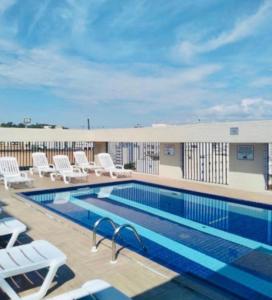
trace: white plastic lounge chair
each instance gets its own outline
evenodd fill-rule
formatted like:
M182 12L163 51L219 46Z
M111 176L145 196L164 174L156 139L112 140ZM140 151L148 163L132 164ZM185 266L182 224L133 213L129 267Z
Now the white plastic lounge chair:
M4 293L8 295L11 300L40 300L45 296L50 286L59 267L65 264L66 260L66 256L58 249L47 241L39 240L41 241L35 241L28 244L0 250L0 260L1 264L0 273L0 287ZM21 275L30 272L40 270L45 268L49 268L48 272L39 291L38 291L33 294L21 297L17 294L7 280L9 278L17 275Z
M27 230L27 226L18 220L12 217L5 217L0 219L0 236L3 237L1 236L11 235L11 236L7 245L6 248L10 248L14 246L15 242L16 242L19 235Z
M96 163L91 161L89 162L86 155L84 151L75 151L73 153L75 160L76 166L77 166L84 172L99 170L102 167L100 167L95 164Z
M28 173L25 171L21 172L19 169L18 163L16 158L14 157L1 157L0 160L0 166L1 180L4 181L5 188L8 189L10 184L15 183L23 183L32 184L33 181L34 180L28 177Z
M13 247L19 235L27 230L27 226L18 220L12 217L2 217L4 218L0 218L0 234L1 238L3 236L10 235L10 238L8 243L6 247L7 248ZM0 214L4 213L3 212L3 210L0 206Z
M119 176L131 176L132 174L132 170L124 169L124 166L122 165L117 165L119 164L114 165L114 164L110 155L111 154L105 153L101 153L97 155L98 160L100 165L103 169L101 172L101 170L97 170L96 173L96 175L100 176L100 173L109 173L112 178L115 178Z
M57 155L52 157L55 165L56 172L52 173L51 174L51 181L55 181L56 176L59 176L63 178L65 184L69 183L71 179L80 179L84 178L87 180L88 173L82 172L79 168L71 165L68 156L64 155Z
M32 153L33 164L33 168L30 169L30 171L33 175L34 171L38 173L40 177L43 177L43 174L55 172L55 167L51 164L48 163L48 160L45 153L41 152L35 152L37 153Z
M86 300L90 298L91 299L96 300L128 300L132 299L128 297L113 287L108 283L102 280L96 279L90 281L86 283L80 288L70 292L48 299L51 300L76 300L85 299L86 296Z

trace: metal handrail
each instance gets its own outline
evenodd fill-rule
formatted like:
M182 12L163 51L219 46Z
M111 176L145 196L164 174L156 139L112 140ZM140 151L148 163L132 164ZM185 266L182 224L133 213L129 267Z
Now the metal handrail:
M114 230L115 233L117 226L117 225L113 220L107 217L103 217L101 218L95 222L93 229L93 236L92 243L92 247L91 251L93 252L97 252L96 235L97 229L98 227L101 223L106 221L110 223L112 226Z
M132 225L128 224L124 224L115 229L112 240L112 258L111 263L116 263L117 261L116 241L116 239L120 234L121 230L125 229L123 228L127 228L131 229L144 251L146 251L146 247L145 247L143 242L137 231Z

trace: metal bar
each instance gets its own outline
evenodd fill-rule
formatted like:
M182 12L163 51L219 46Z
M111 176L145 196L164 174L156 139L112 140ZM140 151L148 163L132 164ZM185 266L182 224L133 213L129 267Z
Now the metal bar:
M143 249L145 251L146 251L146 247L144 245L142 240L137 231L132 225L128 224L124 224L115 229L112 240L112 258L111 263L116 263L117 261L116 243L116 239L120 234L122 230L126 228L131 229L131 230L134 234L139 243Z
M112 226L114 230L116 230L117 226L117 224L111 219L107 217L103 217L96 221L93 228L93 232L92 247L91 251L93 252L97 252L96 235L98 227L103 222L109 222ZM115 233L115 231L113 232Z

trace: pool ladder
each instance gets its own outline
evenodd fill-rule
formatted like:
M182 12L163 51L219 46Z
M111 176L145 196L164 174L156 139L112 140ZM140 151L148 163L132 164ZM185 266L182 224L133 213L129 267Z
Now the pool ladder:
M104 222L109 222L112 226L114 231L116 230L117 226L117 224L111 219L107 217L105 217L98 219L95 223L93 228L93 232L92 247L91 251L93 252L97 252L98 243L97 245L96 240L97 230L100 224Z
M112 238L112 256L111 263L117 263L118 253L116 245L116 240L120 235L122 231L122 230L126 228L131 230L139 243L144 251L146 251L146 246L145 248L144 244L135 227L130 224L125 224L118 226L117 225L112 219L107 217L103 217L96 221L93 228L92 250L92 252L97 252L97 249L98 245L96 242L97 230L100 224L104 222L109 222L112 226L114 230L114 232Z

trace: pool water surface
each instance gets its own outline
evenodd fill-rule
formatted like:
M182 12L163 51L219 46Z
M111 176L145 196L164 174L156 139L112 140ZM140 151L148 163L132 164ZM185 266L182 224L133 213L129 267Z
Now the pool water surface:
M117 242L181 274L188 274L205 280L243 299L272 299L272 211L270 205L247 205L242 201L150 184L138 181L131 180L120 183L94 185L54 190L38 191L23 193L23 196L88 228L92 229L95 222L102 217L109 217L116 223L120 225L128 223L134 226L144 242L147 251L143 250L129 229L122 231L122 238ZM108 238L112 238L112 227L108 224L103 222L98 232Z

